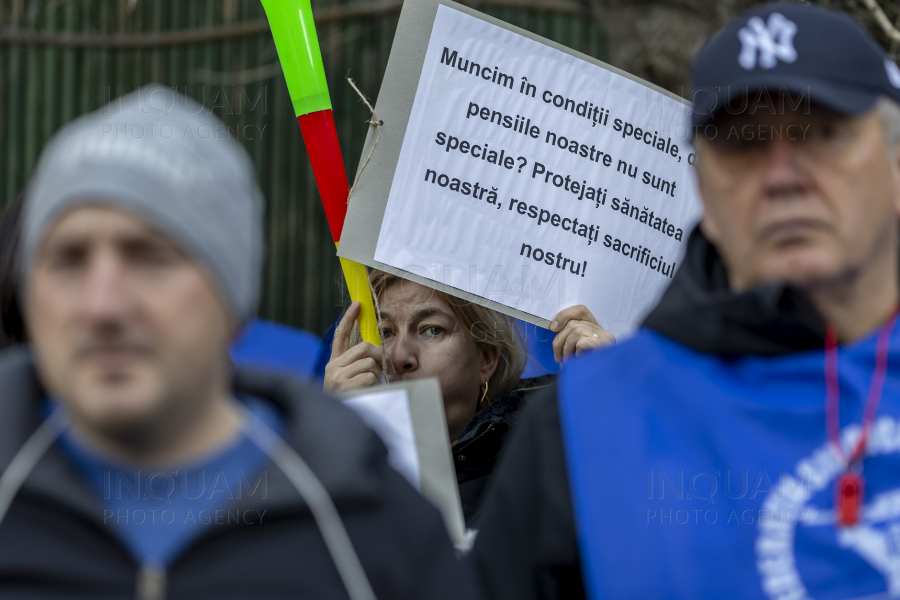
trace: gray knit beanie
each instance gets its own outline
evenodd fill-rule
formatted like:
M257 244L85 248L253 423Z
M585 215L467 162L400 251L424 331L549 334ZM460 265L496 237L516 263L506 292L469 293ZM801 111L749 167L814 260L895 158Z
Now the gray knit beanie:
M23 225L22 281L27 277L44 236L63 213L82 204L106 204L133 213L161 231L209 271L239 323L244 323L256 313L263 260L262 218L263 198L256 182L254 166L247 152L234 138L227 126L204 106L159 84L143 87L67 125L55 135L43 151L29 186Z

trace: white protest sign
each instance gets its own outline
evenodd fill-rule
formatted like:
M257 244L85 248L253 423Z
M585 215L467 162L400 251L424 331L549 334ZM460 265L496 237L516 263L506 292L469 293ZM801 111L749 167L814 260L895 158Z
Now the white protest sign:
M693 176L686 105L633 80L486 21L441 4L437 11L373 256L374 260L547 320L567 306L584 303L607 329L618 336L628 333L648 311L671 280L689 233L701 213Z

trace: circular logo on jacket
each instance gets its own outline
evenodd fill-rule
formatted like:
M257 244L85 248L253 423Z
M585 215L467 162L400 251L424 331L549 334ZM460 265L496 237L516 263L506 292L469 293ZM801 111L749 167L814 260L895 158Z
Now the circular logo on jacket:
M801 517L795 520L773 519L759 522L755 547L756 565L764 595L773 600L812 600L798 570L795 550L798 533L807 533L821 539L821 528L830 528L840 548L855 554L884 578L887 593L876 597L900 597L900 488L866 496L858 525L837 528L834 509L817 507L817 501L833 497L835 480L845 469L826 443L797 463L793 475L783 475L763 503L763 509L773 514L782 514L794 509ZM900 423L890 416L882 416L876 421L866 451L866 457L900 453ZM841 440L845 449L853 447L861 433L859 425L852 425L842 430ZM808 528L806 532L797 529Z

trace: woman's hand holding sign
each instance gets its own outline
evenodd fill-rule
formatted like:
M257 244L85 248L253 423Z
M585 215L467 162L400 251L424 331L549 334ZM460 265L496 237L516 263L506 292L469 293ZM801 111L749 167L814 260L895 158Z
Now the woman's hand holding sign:
M560 311L554 318L550 327L551 331L557 334L552 343L556 362L561 362L574 355L578 356L590 350L614 344L616 340L614 336L603 328L589 310L583 305L576 305Z
M381 375L379 364L382 358L381 348L367 342L362 342L351 347L351 336L354 323L361 310L359 301L353 301L336 329L332 349L331 357L325 369L324 388L327 392L335 393L373 386L379 383Z

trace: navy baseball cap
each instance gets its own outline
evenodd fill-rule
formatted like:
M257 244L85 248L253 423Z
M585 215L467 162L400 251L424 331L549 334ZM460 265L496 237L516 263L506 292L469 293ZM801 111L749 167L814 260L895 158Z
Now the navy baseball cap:
M795 106L800 102L819 104L845 115L859 115L871 109L879 98L885 96L900 102L900 70L858 22L843 12L803 4L781 2L767 4L744 13L713 36L700 51L694 63L692 74L693 125L697 127L707 124L725 107L731 112L739 112L747 95L752 99L764 89L770 97L785 93Z

